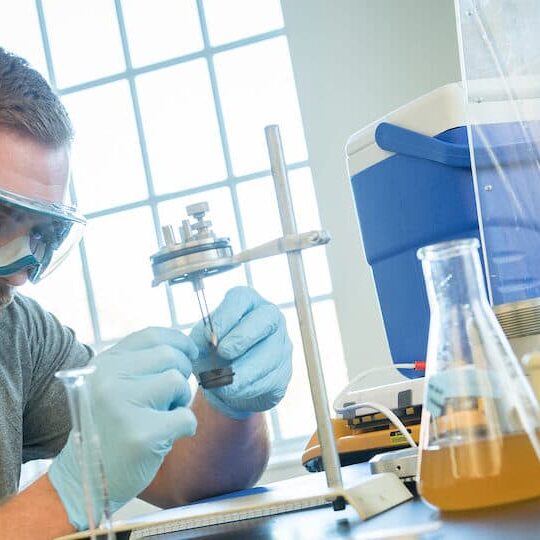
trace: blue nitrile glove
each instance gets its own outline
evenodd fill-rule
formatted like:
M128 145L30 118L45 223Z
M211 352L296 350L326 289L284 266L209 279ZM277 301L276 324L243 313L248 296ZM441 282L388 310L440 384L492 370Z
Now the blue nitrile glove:
M221 413L234 419L244 419L252 413L270 409L278 403L284 395L292 374L291 360L292 348L286 329L285 319L277 307L264 299L253 290L247 287L238 287L230 290L220 305L211 316L213 326L218 338L218 358L225 363L220 366L232 363L234 381L231 385L204 390L205 398ZM190 334L199 349L199 357L193 363L193 370L196 377L200 372L213 368L209 351L210 333L201 320L193 329Z
M149 328L129 336L110 349L96 356L92 363L97 367L90 377L90 392L93 403L95 422L100 438L103 461L114 511L140 493L150 484L171 447L178 438L195 435L196 419L188 405L190 398L190 390L187 381L192 369L192 361L199 355L193 340L176 330L164 328ZM80 530L88 527L76 448L71 433L66 446L54 460L49 470L49 478L60 497L72 524ZM102 510L98 508L96 518L100 517Z

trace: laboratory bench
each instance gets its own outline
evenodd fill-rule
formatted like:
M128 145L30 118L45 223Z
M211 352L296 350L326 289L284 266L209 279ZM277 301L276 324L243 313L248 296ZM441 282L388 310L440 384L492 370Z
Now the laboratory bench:
M324 540L342 539L371 540L395 537L388 535L390 530L401 531L402 537L430 540L455 539L491 540L498 539L513 540L540 539L540 499L474 511L442 514L416 497L368 520L362 521L351 506L342 511L334 512L330 506L253 519L178 532L147 536L147 540L230 540L234 539L253 540ZM368 474L367 464L358 464L343 468L344 478ZM128 539L120 535L119 540Z

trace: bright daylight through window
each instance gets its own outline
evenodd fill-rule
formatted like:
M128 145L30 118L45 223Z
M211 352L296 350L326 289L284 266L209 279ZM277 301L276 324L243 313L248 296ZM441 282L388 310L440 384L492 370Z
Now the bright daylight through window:
M265 124L280 125L300 232L321 227L319 218L284 23L279 0L115 0L20 0L10 3L10 17L0 20L1 45L27 58L56 87L73 120L76 131L73 166L73 195L89 223L81 246L42 286L24 287L24 293L35 297L65 324L73 328L81 340L100 350L128 333L150 325L172 325L187 331L200 316L190 285L151 288L150 255L158 249L163 224L179 224L187 204L208 200L216 234L230 237L236 252L282 235L263 132ZM294 345L294 376L285 400L269 416L275 451L302 447L315 427L286 258L282 256L260 261L206 280L207 296L211 309L217 306L227 289L235 285L251 285L283 310ZM345 383L346 376L325 251L321 248L303 254L330 397ZM243 17L229 16L242 11Z

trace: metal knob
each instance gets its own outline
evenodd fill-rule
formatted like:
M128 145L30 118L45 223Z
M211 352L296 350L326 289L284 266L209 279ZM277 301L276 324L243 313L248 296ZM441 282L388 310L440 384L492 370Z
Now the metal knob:
M191 230L196 234L198 238L203 238L212 236L211 227L213 223L209 220L205 220L205 215L209 210L209 206L207 202L201 202L186 206L186 211L188 216L192 217L197 221L191 225Z
M175 234L172 225L169 224L167 225L162 226L162 232L164 240L166 246L170 246L175 244L176 242Z
M198 220L203 219L205 214L205 213L209 211L209 207L208 203L204 201L204 202L195 203L190 205L186 206L186 211L188 215L193 217Z

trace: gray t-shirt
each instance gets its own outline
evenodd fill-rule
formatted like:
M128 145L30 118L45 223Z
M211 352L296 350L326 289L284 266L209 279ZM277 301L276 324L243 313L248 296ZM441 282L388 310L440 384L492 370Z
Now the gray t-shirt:
M0 500L17 491L22 462L54 457L65 444L70 427L69 410L62 383L54 376L56 371L86 365L92 355L91 349L79 343L72 330L61 325L55 317L43 309L33 300L17 294L12 304L0 311Z

